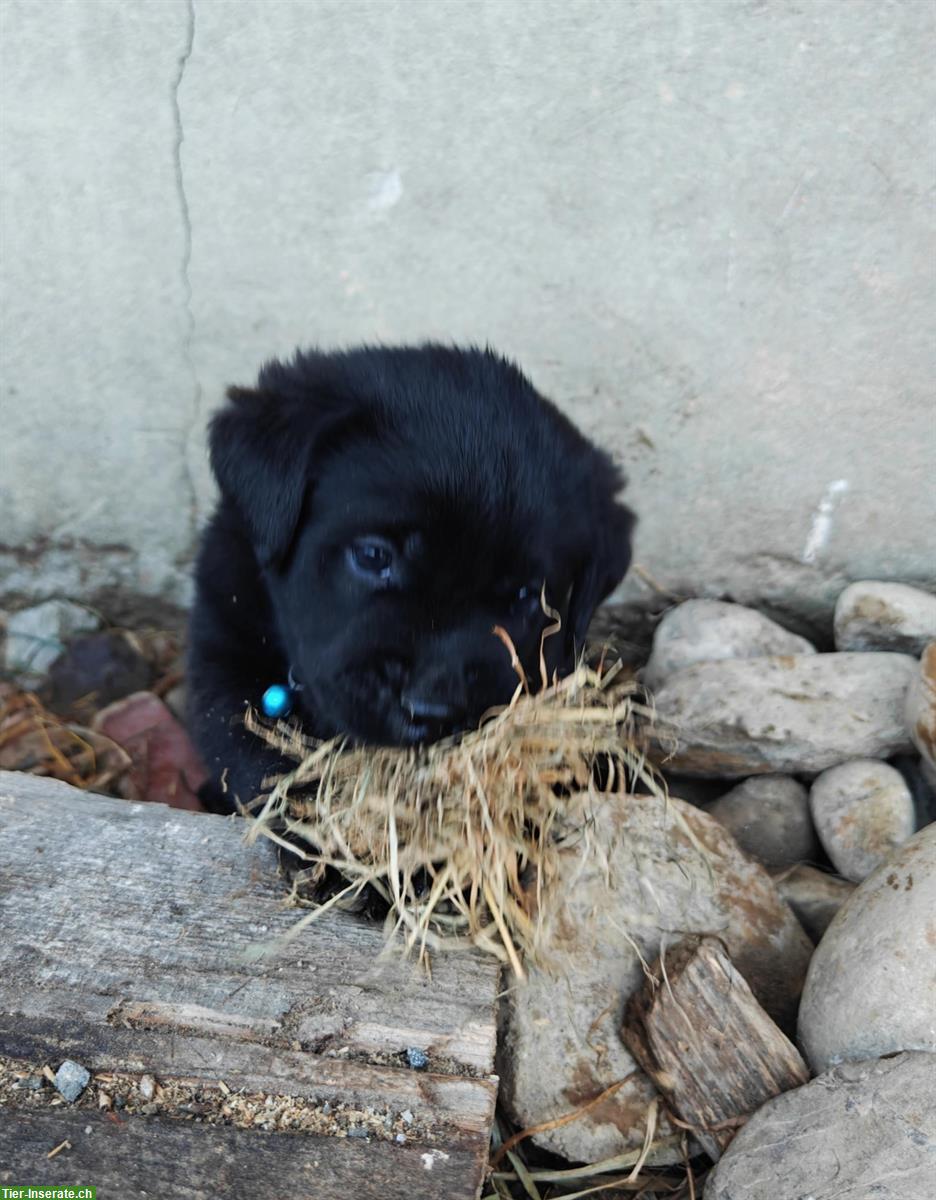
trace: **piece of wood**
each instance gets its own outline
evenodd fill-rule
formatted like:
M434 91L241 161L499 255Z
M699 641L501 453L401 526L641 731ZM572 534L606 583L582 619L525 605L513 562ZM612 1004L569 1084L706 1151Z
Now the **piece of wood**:
M265 1132L176 1121L166 1105L153 1117L126 1116L134 1134L107 1142L109 1179L144 1180L153 1191L169 1169L198 1180L197 1154L216 1165L228 1154L244 1155L244 1179L256 1163L256 1186L242 1187L257 1200L284 1195L379 1197L413 1194L412 1162L418 1164L418 1196L458 1200L479 1194L497 1091L493 1068L498 967L477 953L434 955L430 976L414 962L382 953L383 931L360 917L328 911L288 943L257 959L256 948L277 942L304 913L284 906L285 890L270 843L244 844L245 821L91 796L53 781L0 772L0 1056L36 1067L71 1057L93 1072L133 1073L276 1096L411 1116L413 1133L404 1145L338 1136L310 1138L306 1133ZM0 1164L14 1163L17 1178L49 1178L45 1156L86 1113L25 1106L13 1091L0 1124ZM302 1192L287 1184L317 1159L324 1178L358 1179ZM413 1046L426 1051L430 1067L421 1073L407 1067L405 1051ZM287 1155L295 1173L278 1178L269 1164ZM52 1160L65 1166L83 1152L76 1147ZM147 1158L138 1146L154 1129ZM191 1177L184 1168L186 1155L193 1156ZM133 1164L146 1160L148 1176Z
M645 986L631 998L625 1010L622 1037L631 1053L653 1080L675 1113L688 1124L707 1153L716 1161L732 1139L738 1125L769 1098L807 1082L810 1074L799 1052L756 1001L746 981L734 967L721 942L713 937L690 937L669 950L656 963Z
M477 1162L473 1147L450 1144L442 1148L315 1136L274 1134L143 1117L115 1124L104 1114L57 1110L19 1113L13 1131L0 1131L0 1182L30 1180L43 1186L94 1185L100 1197L145 1197L175 1200L249 1200L254 1197L296 1200L445 1200L476 1195ZM70 1145L49 1161L48 1153L64 1141ZM9 1137L10 1153L2 1144Z

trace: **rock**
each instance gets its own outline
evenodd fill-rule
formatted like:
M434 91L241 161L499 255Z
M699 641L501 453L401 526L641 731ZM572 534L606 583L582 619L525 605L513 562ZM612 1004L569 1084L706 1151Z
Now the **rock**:
M141 1076L139 1083L139 1091L141 1096L144 1101L149 1102L153 1100L155 1095L156 1083L155 1078L150 1074L145 1074Z
M814 774L853 758L885 758L912 748L904 717L904 697L917 667L911 656L889 653L849 653L769 657L698 664L672 677L655 696L656 722L652 732L668 772L705 777L739 778L766 773Z
M696 599L686 601L666 613L655 630L651 655L643 673L644 684L654 691L673 675L697 663L728 659L746 659L770 655L802 655L815 653L814 647L805 639L788 631L756 610L741 605L715 600Z
M187 718L187 685L183 682L170 689L164 696L164 701L174 716L185 725Z
M72 711L77 706L82 708L82 718L89 718L96 710L117 699L146 688L150 681L151 668L132 637L122 631L109 630L74 639L49 668L49 705L55 709Z
M528 980L508 991L499 1055L502 1097L519 1128L553 1119L590 1100L612 1084L628 1077L620 1089L580 1119L533 1137L541 1147L577 1162L592 1162L639 1147L643 1140L647 1106L655 1091L622 1043L619 1033L625 1002L645 981L642 959L649 963L685 933L709 933L721 938L735 965L769 1014L789 1031L812 946L788 907L783 904L765 870L742 853L728 833L710 817L679 800L643 796L612 799L597 812L595 838L607 853L608 873L595 861L579 874L559 919L554 948L558 974L532 968ZM581 871L581 860L571 852L560 870Z
M924 648L918 668L907 691L905 706L906 722L912 739L924 761L936 772L936 641Z
M928 642L936 640L936 595L897 582L861 581L852 584L841 593L835 606L834 625L836 648L841 651L896 651L919 656Z
M931 1200L936 1191L936 1055L906 1053L892 1058L844 1064L766 1103L747 1122L708 1177L703 1200L872 1200Z
M412 1069L418 1071L425 1070L429 1064L429 1060L428 1056L424 1050L418 1047L410 1047L405 1051L408 1066Z
M912 835L916 827L913 800L902 775L892 765L872 759L860 759L841 764L822 773L814 781L810 791L809 802L814 824L824 848L837 871L847 879L859 884Z
M705 807L705 811L728 830L741 848L769 867L786 867L802 861L815 859L821 851L809 811L809 797L806 787L788 775L762 775L751 777Z
M202 807L196 792L208 776L185 731L158 697L148 692L138 692L103 709L94 719L94 728L122 746L132 758L131 780L139 799L164 803L173 807L199 811Z
M799 1015L799 1040L815 1072L842 1061L869 1058L905 1050L936 1050L936 824L919 831L858 887L830 924L811 961Z
M77 634L91 631L99 627L99 618L87 609L71 602L62 600L50 600L8 615L5 646L5 667L8 672L21 677L20 682L36 684L64 650L66 641Z
M816 944L820 941L832 919L856 887L852 882L824 872L806 864L799 864L773 878L781 897L789 904L805 930Z
M64 1060L55 1075L55 1086L65 1100L71 1103L75 1102L85 1090L91 1078L89 1071L78 1063L72 1060Z

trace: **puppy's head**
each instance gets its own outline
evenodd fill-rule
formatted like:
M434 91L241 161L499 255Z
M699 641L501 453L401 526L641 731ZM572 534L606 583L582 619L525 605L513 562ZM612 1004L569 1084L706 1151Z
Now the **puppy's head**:
M475 724L487 709L508 702L519 680L501 630L507 634L531 683L539 683L541 644L549 674L571 667L595 608L626 573L633 516L615 497L623 482L608 456L596 449L509 363L491 353L429 345L413 349L367 349L333 355L310 353L264 367L255 390L230 389L230 403L212 422L211 462L223 493L241 515L273 601L279 636L320 734L342 733L376 744L404 744L429 740ZM561 616L561 632L543 638L552 621L541 601Z

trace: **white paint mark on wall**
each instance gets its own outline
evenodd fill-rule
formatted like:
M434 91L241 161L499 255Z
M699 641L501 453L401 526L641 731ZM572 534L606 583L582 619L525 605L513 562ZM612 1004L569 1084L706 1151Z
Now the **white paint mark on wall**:
M833 518L840 499L849 489L849 482L841 478L829 484L814 513L810 529L802 555L802 562L809 564L814 563L827 544L831 533Z
M445 1160L449 1159L449 1154L441 1150L436 1149L421 1155L423 1166L426 1171L432 1171L436 1159Z
M369 178L370 184L368 206L372 211L382 211L392 208L401 198L403 191L402 181L400 172L396 169L386 172L373 172Z

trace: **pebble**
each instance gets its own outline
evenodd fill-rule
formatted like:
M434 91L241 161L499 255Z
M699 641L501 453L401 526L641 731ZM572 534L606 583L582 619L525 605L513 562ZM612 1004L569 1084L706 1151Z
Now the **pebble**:
M406 1050L406 1056L409 1067L414 1070L425 1070L429 1064L429 1057L423 1049L416 1047L411 1047Z
M77 1100L85 1090L91 1078L89 1071L78 1063L67 1059L60 1066L55 1075L55 1086L65 1100L71 1103Z
M643 672L643 680L651 690L655 690L674 674L696 663L727 659L742 659L781 654L790 655L815 653L815 648L805 639L788 631L758 611L741 605L717 600L693 599L682 603L665 614L656 629L650 658Z
M809 793L801 783L789 776L772 774L750 777L721 797L705 806L705 811L727 829L741 848L769 867L776 868L787 867L802 861L816 859L820 851L809 808Z
M800 1007L798 1037L813 1070L819 1072L842 1061L872 1058L905 1050L936 1051L936 824L919 831L857 888L835 917L812 957Z
M152 1101L155 1095L156 1082L153 1076L149 1074L145 1074L141 1076L138 1087L140 1094L144 1101Z
M936 1056L920 1053L904 1053L892 1058L851 1063L836 1067L804 1085L772 1099L750 1117L707 1179L703 1200L879 1200L932 1200L936 1187Z
M912 835L915 829L915 811L912 797L903 776L889 764L871 759L862 759L841 764L820 774L812 784L809 800L813 820L821 842L837 871L848 880L858 883L864 879Z
M690 667L671 678L655 696L656 720L653 732L661 756L667 756L666 769L676 774L727 779L770 773L811 775L853 758L886 758L912 748L904 713L905 694L918 665L911 656L892 653L835 653L713 662Z
M187 692L187 685L183 681L167 692L164 697L165 703L175 717L185 725L188 719Z
M414 1114L409 1110L404 1110L400 1115L401 1119L405 1124L410 1125L414 1122Z
M571 853L559 869L579 873L559 919L554 950L559 972L531 969L527 981L511 987L505 1001L505 1022L497 1053L502 1097L512 1120L521 1128L549 1121L590 1100L617 1081L627 1079L619 1090L578 1120L533 1136L541 1148L576 1162L592 1162L641 1147L648 1105L656 1091L625 1048L618 1031L626 999L644 982L642 959L651 961L685 932L712 932L724 940L733 961L767 1011L791 1032L799 994L812 946L790 909L782 902L765 870L745 855L719 823L681 800L634 796L609 800L596 814L594 835L608 856L609 873L594 860L583 872L577 856Z
M50 600L8 615L4 650L6 672L19 676L21 683L34 686L40 681L54 661L62 654L66 642L77 634L91 631L99 627L100 622L97 616L84 607L65 600Z
M852 882L827 873L807 864L799 864L773 878L780 894L792 909L807 933L816 944L820 941L833 918L856 887Z
M841 593L836 604L834 618L835 645L838 650L899 651L918 657L928 642L936 640L936 595L899 583L875 581L860 581L850 585Z
M926 647L922 654L918 669L908 689L905 704L905 716L911 738L922 758L932 770L936 772L936 641Z

